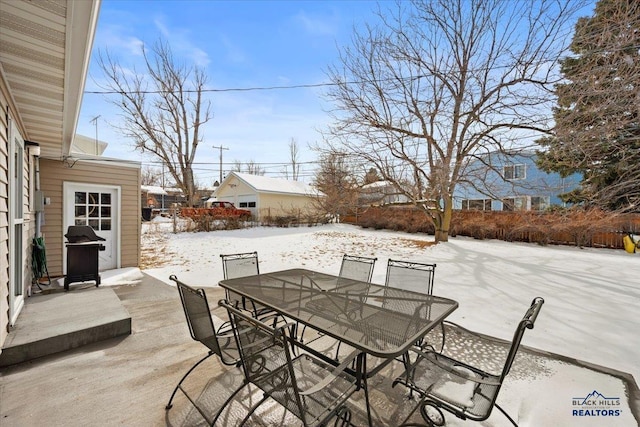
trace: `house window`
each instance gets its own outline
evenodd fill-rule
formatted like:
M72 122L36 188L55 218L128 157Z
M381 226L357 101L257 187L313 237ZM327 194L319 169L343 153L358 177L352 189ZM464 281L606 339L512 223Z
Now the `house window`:
M549 207L550 203L550 200L548 196L532 196L531 199L531 210L535 210L540 211L545 210Z
M503 211L513 211L526 210L527 206L527 201L526 197L516 197L514 198L507 198L503 199Z
M504 166L504 178L507 180L518 180L526 178L526 168L524 164L518 164L516 165L512 165Z
M240 208L246 208L248 204L246 203L248 202L240 202L239 205Z
M463 199L462 202L462 210L476 210L491 211L491 199Z
M251 208L255 208L256 206L256 202L248 202L248 207Z

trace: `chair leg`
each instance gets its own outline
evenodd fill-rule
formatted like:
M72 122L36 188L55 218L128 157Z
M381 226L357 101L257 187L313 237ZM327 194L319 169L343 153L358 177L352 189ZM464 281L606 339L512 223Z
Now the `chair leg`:
M244 418L240 424L240 426L244 426L244 425L261 404L265 402L269 397L269 396L265 394L261 400L259 402L252 406L250 410Z
M226 406L227 406L232 399L244 388L249 384L245 381L242 385L235 390L231 395L224 403L213 419L210 425L213 427Z
M172 401L181 385L183 382L190 374L193 370L208 358L215 354L212 350L208 354L191 367L178 383L170 397L169 401L165 407L166 411L172 408Z
M335 360L337 361L339 360L339 356L340 346L342 341L338 341L338 344L336 349Z
M304 334L306 330L307 325L305 324L302 329L300 336L300 343L304 343Z
M502 412L505 417L511 422L513 426L518 427L517 423L509 416L503 408L502 408L496 403L495 402L495 407Z
M432 401L426 400L421 404L420 409L421 414L423 418L428 424L430 426L445 426L445 419L444 415L439 407Z
M335 415L336 419L334 423L334 427L345 427L352 426L351 422L352 414L350 409L345 405L343 405L337 410Z

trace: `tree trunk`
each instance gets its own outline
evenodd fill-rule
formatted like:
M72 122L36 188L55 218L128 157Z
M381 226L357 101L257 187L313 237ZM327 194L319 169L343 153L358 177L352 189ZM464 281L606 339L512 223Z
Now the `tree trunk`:
M448 242L449 232L452 216L453 205L451 197L444 199L444 206L442 209L438 209L433 216L435 228L435 243L444 242Z

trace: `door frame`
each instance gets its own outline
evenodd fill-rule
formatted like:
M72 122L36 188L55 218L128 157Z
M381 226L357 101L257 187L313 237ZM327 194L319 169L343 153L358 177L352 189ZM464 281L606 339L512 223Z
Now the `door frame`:
M75 187L83 187L83 189L96 189L97 191L106 190L115 191L116 196L117 207L114 214L112 211L112 230L115 224L116 230L112 244L115 249L116 269L121 268L121 213L122 191L121 186L117 185L97 184L73 181L63 181L62 210L63 215L61 228L62 242L62 251L63 255L62 264L63 274L67 274L66 269L66 261L67 257L65 245L65 237L67 224L71 224L71 218L69 218L68 198L67 197L68 192Z
M9 219L8 223L9 275L9 323L14 325L24 305L25 284L27 267L27 260L25 254L25 241L24 237L26 220L24 216L29 214L25 209L24 198L25 198L24 189L25 178L24 174L25 160L25 144L24 139L20 133L10 116L8 125L9 133L8 161L9 203L8 209ZM22 158L20 165L17 165L17 156L21 154ZM16 236L16 226L20 226L20 235ZM22 207L18 213L17 203L21 203Z

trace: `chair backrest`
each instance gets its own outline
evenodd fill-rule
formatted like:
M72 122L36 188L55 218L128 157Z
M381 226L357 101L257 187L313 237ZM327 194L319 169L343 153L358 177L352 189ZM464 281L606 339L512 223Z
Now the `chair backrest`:
M224 364L232 364L236 360L230 359L228 351L222 351L213 321L206 295L203 289L195 289L180 281L175 275L171 275L169 279L176 283L185 315L191 337L195 340L200 342L218 355ZM226 350L228 346L224 346Z
M432 264L397 260L389 259L386 273L385 286L389 286L399 288L412 290L424 293L429 295L433 295L433 287L436 264ZM407 287L406 284L411 284L411 287Z
M510 370L519 348L523 336L526 329L533 329L535 322L544 302L544 299L540 297L535 297L530 306L516 328L509 352L500 378L500 384L502 382Z
M374 266L377 258L357 256L344 254L339 274L339 277L357 280L365 282L370 282L372 277Z
M258 257L258 253L254 251L254 252L231 254L222 254L220 255L223 265L223 273L224 279L231 279L235 278L255 275L259 274Z
M306 424L304 408L300 394L291 355L287 325L275 328L238 310L226 301L220 301L219 304L227 309L235 331L243 331L236 334L243 368L247 381L258 385L266 394L271 396L283 405Z

